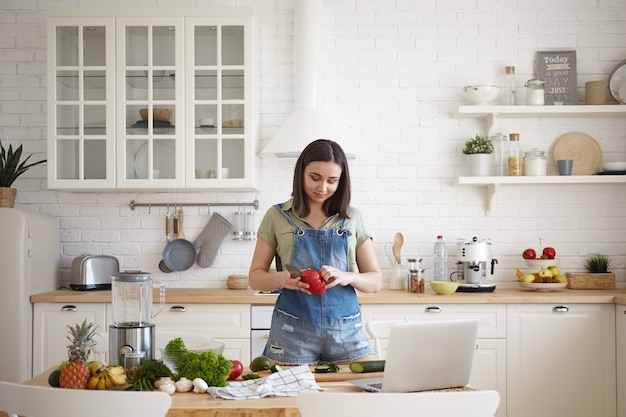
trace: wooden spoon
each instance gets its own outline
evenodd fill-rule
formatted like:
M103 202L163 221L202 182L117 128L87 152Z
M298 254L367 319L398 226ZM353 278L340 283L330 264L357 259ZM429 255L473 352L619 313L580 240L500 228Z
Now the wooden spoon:
M401 251L404 241L403 235L399 232L397 232L394 236L394 238L392 250L397 264L401 264Z

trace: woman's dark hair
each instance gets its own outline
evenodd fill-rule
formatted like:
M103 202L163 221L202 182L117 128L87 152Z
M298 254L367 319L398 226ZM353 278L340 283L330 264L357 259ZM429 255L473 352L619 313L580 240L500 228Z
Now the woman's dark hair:
M341 167L342 171L337 190L333 196L324 202L324 208L328 216L338 214L340 218L344 219L348 218L347 212L350 204L351 192L351 184L346 155L340 145L330 140L324 139L319 139L312 142L303 150L298 159L295 166L292 192L294 209L300 218L306 218L310 213L310 208L305 194L303 188L305 167L310 163L316 161L335 162Z

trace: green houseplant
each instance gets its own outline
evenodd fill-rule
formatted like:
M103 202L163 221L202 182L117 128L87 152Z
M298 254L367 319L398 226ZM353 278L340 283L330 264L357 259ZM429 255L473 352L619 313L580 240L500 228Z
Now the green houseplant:
M28 156L22 161L22 145L15 149L10 144L7 151L0 140L0 207L14 207L17 190L11 187L15 180L25 172L32 167L48 161L45 159L28 164L27 163L32 154Z
M489 137L483 136L476 134L474 138L465 142L463 152L466 156L467 172L469 176L485 176L489 175L491 168L491 155L494 151L494 147L493 143Z
M585 260L584 267L588 272L572 273L567 273L568 283L568 288L575 289L615 289L615 274L610 271L613 265L613 259L601 254L590 254Z

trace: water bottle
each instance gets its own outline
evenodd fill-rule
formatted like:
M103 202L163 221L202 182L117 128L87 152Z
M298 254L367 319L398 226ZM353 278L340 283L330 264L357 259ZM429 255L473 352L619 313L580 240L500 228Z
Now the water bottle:
M438 235L434 246L433 257L433 281L448 281L447 266L448 257L447 252L447 248L442 236Z

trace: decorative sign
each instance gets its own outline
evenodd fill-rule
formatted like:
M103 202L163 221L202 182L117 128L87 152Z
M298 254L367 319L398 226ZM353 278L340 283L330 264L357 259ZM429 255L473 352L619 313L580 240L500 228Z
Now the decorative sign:
M577 73L576 50L570 50L568 51L537 51L537 78L545 81L545 90L544 99L546 105L557 104L577 104L578 100L577 85Z

